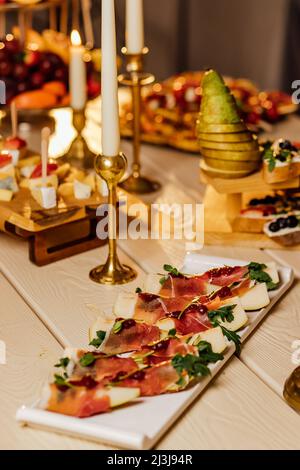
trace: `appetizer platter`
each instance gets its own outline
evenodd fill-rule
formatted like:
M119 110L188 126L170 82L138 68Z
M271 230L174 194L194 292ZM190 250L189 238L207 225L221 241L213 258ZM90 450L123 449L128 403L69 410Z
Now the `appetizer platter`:
M246 124L239 114L237 105L232 94L222 78L215 70L209 70L204 75L202 81L202 99L197 127L197 134L202 157L200 164L201 178L207 185L204 201L205 207L205 243L235 244L239 246L253 246L260 248L294 247L299 250L299 228L300 156L298 144L285 139L278 139L272 142L259 143L257 136L248 130ZM214 217L214 207L219 208L219 218Z
M52 160L48 158L48 147L50 131L47 127L42 130L42 136L41 155L30 152L27 147L27 143L17 135L17 115L15 103L11 106L12 126L12 135L2 141L0 151L0 230L12 235L27 239L29 243L29 255L31 260L38 265L43 265L103 244L96 235L95 227L98 221L95 208L107 202L107 188L103 181L92 171L86 171L59 160Z
M149 449L204 389L235 352L239 355L240 346L293 282L293 274L290 268L278 268L275 263L261 264L254 262L247 263L237 260L203 256L193 253L187 255L184 265L180 271L169 265L164 265L164 274L153 274L148 276L144 284L133 293L121 293L114 304L112 314L102 316L89 329L89 345L86 350L66 349L63 356L55 365L53 379L44 388L40 400L31 407L23 406L17 412L17 420L23 423L131 449Z
M141 119L142 138L144 142L162 145L167 145L181 150L199 154L199 144L197 140L196 127L200 105L203 97L201 83L205 72L188 72L174 76L160 83L156 83L147 89L143 99L143 111ZM225 82L231 91L237 104L239 116L245 121L248 129L256 131L265 127L265 122L269 125L277 122L287 114L295 112L298 108L292 101L291 96L279 91L260 91L250 80L225 77ZM132 111L130 102L126 101L121 107L121 132L123 137L132 137Z

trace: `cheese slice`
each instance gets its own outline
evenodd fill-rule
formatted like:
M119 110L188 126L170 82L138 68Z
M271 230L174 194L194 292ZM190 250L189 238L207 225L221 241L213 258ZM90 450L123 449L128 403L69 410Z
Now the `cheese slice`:
M31 192L33 198L45 209L50 209L56 207L57 202L56 197L56 191L54 187L42 187L40 188L33 188Z
M8 189L0 189L0 200L3 201L7 202L11 201L11 200L13 196L13 191Z
M91 194L91 187L87 184L81 182L77 180L75 180L74 183L74 194L75 198L80 200L82 199L86 199L90 198Z
M31 190L35 188L45 187L44 181L43 178L30 178L32 179L24 180L22 181L22 187L27 187ZM57 191L58 185L58 179L57 175L53 174L46 177L46 186L49 187L54 187ZM24 182L25 186L23 186Z

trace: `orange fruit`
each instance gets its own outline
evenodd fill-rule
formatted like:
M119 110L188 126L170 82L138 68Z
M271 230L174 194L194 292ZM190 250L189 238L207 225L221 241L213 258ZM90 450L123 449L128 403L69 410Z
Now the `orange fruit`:
M51 93L56 96L58 97L62 97L66 95L66 88L63 82L57 81L50 81L52 82L45 83L42 88L45 91Z
M47 92L43 90L33 90L35 91L30 91L22 93L18 95L14 98L14 102L16 103L16 107L20 109L32 109L49 108L53 107L57 104L57 100L56 96L52 93Z

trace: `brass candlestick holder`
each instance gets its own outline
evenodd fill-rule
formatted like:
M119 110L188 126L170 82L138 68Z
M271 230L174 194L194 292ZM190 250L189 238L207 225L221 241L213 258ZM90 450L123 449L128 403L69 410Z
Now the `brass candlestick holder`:
M126 158L121 152L118 156L112 157L107 157L103 155L97 156L95 160L95 169L98 175L107 183L109 192L108 199L108 223L109 251L106 263L95 268L90 273L90 278L95 282L102 284L113 285L124 284L134 280L136 278L137 274L131 267L121 264L118 258L117 251L116 232L117 186L118 183L124 174L127 164Z
M61 158L62 161L68 162L72 165L78 168L89 169L94 168L94 162L96 154L92 152L89 148L85 139L82 134L85 127L86 122L85 109L79 110L73 109L73 125L77 133L68 150Z
M133 118L133 155L132 174L126 179L119 184L123 189L130 193L143 194L151 193L159 190L161 186L160 183L151 180L141 175L140 151L141 129L141 91L143 86L147 86L154 82L155 78L152 74L146 73L143 72L143 58L148 52L148 48L144 48L141 54L131 54L127 53L127 49L123 47L122 52L126 56L127 66L127 73L120 75L119 80L120 83L131 87L132 96Z

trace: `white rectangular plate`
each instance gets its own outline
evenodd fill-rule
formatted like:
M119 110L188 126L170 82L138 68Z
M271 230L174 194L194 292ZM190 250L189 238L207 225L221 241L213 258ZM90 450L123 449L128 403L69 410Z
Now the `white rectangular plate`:
M132 403L108 413L82 419L57 414L39 409L38 403L31 406L22 406L17 412L16 418L19 422L33 426L100 442L124 448L141 450L151 448L191 403L204 389L235 352L234 345L230 345L224 355L224 359L211 367L211 376L203 378L198 384L183 392L147 398L141 398ZM239 333L243 342L291 285L293 281L293 270L280 266L279 271L281 281L280 288L270 293L271 301L267 307L259 311L253 312L248 312L249 320L249 325ZM210 257L193 253L186 256L182 272L189 274L201 273L211 268L223 265L242 265L249 264L244 261L217 257Z

